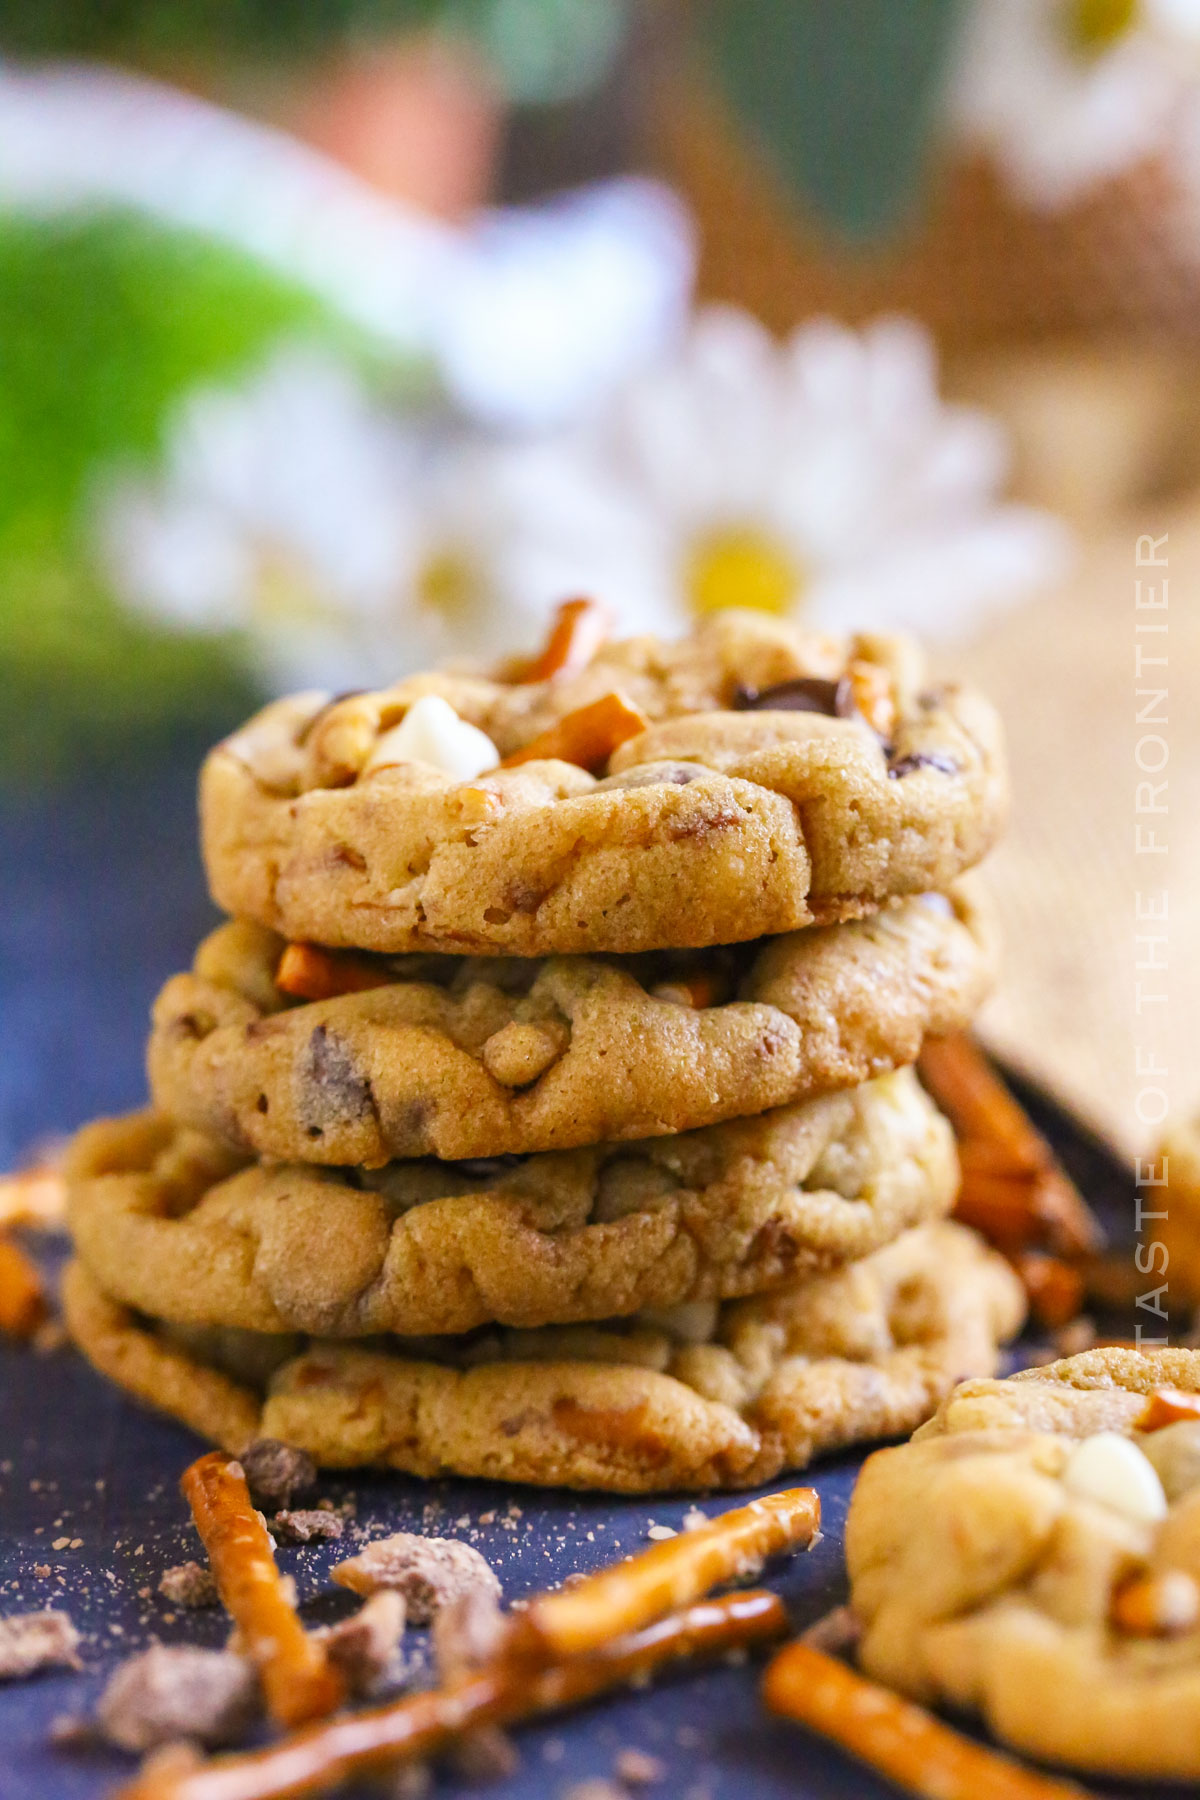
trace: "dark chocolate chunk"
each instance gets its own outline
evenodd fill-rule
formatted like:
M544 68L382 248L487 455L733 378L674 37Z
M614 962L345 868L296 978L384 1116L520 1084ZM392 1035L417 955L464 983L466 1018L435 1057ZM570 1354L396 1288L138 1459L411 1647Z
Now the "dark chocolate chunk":
M817 677L798 677L761 690L740 686L735 693L733 704L734 710L768 710L814 712L830 717L849 718L858 714L849 678L843 677L836 681Z
M367 1116L373 1107L369 1082L359 1071L342 1040L321 1023L311 1032L301 1072L302 1094L301 1113L310 1135L319 1135L326 1126L344 1124Z
M239 1459L255 1503L273 1503L275 1507L288 1507L294 1496L312 1488L316 1481L316 1466L307 1453L276 1439L262 1438L254 1441Z
M889 766L888 772L889 778L898 779L923 768L931 768L948 775L955 775L960 772L957 764L949 757L937 752L917 752L905 755Z

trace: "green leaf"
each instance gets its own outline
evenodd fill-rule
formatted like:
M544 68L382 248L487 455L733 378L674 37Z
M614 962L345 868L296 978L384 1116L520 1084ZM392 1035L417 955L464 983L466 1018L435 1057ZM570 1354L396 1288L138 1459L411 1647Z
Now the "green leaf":
M895 233L918 207L941 93L961 0L714 0L701 14L709 67L748 131L804 205L844 240L866 242Z

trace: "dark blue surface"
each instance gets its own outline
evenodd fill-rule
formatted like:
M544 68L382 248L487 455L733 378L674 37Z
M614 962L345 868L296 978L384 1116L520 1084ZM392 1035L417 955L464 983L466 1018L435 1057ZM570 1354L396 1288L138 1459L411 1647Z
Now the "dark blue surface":
M183 757L167 771L26 802L0 802L0 1167L45 1134L63 1132L95 1113L125 1109L143 1098L142 1053L148 1007L163 978L187 962L212 915L203 892L195 843L192 764ZM69 1756L46 1746L47 1729L56 1715L86 1712L112 1666L153 1639L219 1644L227 1629L220 1611L175 1615L155 1591L161 1571L198 1551L176 1486L178 1474L200 1446L185 1430L137 1409L65 1350L48 1356L0 1346L0 1614L61 1603L84 1632L85 1675L50 1675L0 1688L0 1800L99 1800L132 1766L116 1752ZM823 1744L766 1717L758 1704L756 1670L725 1667L668 1680L648 1693L614 1697L573 1716L520 1730L521 1770L485 1791L499 1800L554 1796L582 1778L611 1775L618 1750L635 1745L663 1758L668 1776L646 1792L657 1800L880 1799L893 1791ZM322 1484L323 1494L358 1494L358 1524L376 1533L409 1527L467 1535L493 1560L511 1598L643 1546L652 1520L677 1526L691 1500L610 1501L519 1489L370 1477ZM825 1535L815 1550L779 1567L772 1578L801 1626L844 1597L840 1536L858 1459L840 1458L808 1476L821 1492ZM1050 1111L1043 1118L1118 1234L1129 1214L1128 1180L1105 1152ZM281 1560L296 1574L304 1615L318 1623L352 1608L350 1596L329 1589L323 1573L345 1546L283 1551ZM494 1507L497 1523L477 1528L479 1514ZM466 1791L443 1777L438 1794ZM737 1502L724 1497L705 1506L710 1513ZM514 1502L522 1516L502 1523Z

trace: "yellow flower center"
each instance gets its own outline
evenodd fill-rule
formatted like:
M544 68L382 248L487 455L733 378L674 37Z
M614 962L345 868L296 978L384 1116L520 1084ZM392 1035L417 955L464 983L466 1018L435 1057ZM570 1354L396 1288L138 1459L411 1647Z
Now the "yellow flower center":
M462 622L479 598L479 584L476 572L467 558L453 549L447 548L434 553L420 571L417 580L417 593L421 603L439 613L448 621Z
M1066 34L1073 48L1085 54L1098 54L1109 48L1129 32L1137 22L1140 0L1066 0L1065 13Z
M710 534L694 546L685 571L685 586L693 613L704 616L729 608L750 608L781 615L791 610L803 587L802 572L780 544L755 529L731 529Z

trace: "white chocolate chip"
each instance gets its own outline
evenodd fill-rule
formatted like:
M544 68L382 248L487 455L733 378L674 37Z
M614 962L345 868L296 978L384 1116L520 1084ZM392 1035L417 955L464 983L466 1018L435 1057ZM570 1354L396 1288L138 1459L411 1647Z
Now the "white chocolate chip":
M1109 1507L1135 1522L1147 1524L1157 1523L1165 1517L1168 1509L1165 1493L1157 1472L1140 1449L1128 1439L1115 1432L1101 1432L1084 1440L1069 1456L1063 1471L1063 1485L1073 1494Z
M500 758L495 745L484 732L460 718L448 701L438 695L424 695L413 703L400 723L380 736L362 771L365 777L384 767L416 762L427 764L458 780L469 781L498 765Z
M1145 1434L1140 1441L1140 1447L1158 1474L1169 1500L1174 1501L1200 1484L1200 1421L1181 1421L1164 1428Z

